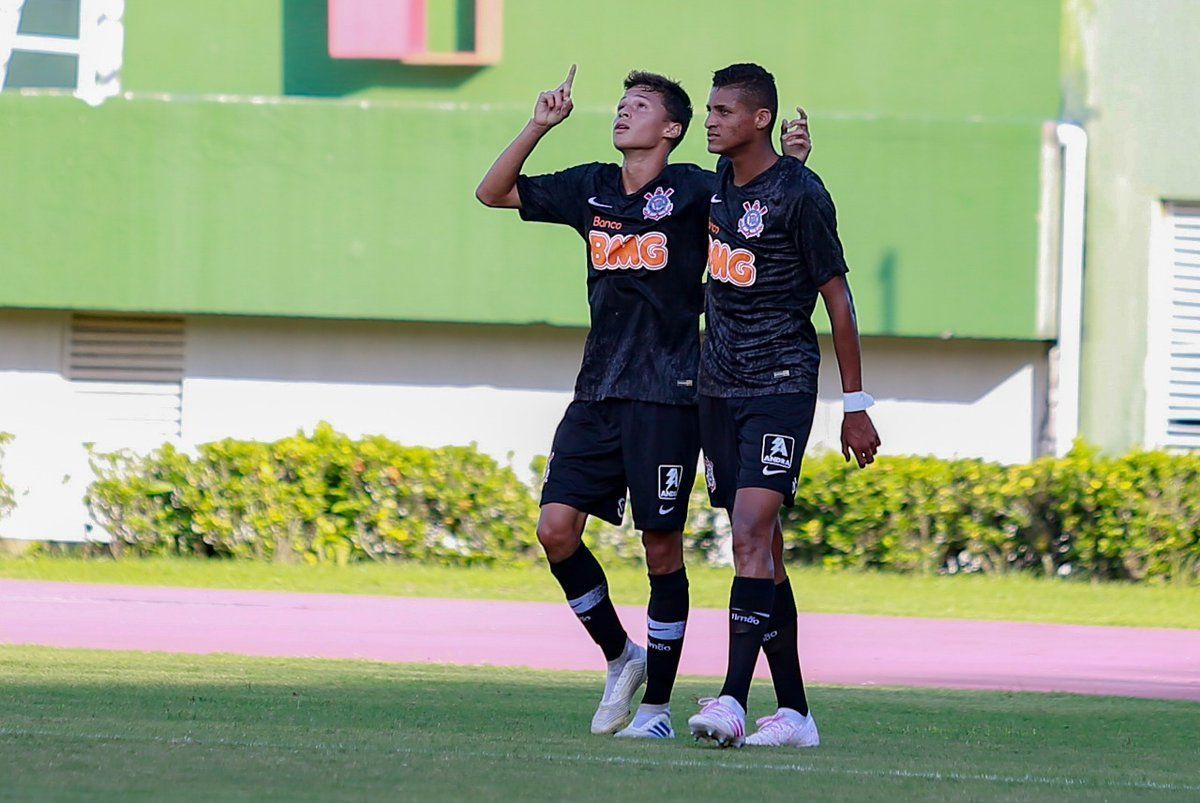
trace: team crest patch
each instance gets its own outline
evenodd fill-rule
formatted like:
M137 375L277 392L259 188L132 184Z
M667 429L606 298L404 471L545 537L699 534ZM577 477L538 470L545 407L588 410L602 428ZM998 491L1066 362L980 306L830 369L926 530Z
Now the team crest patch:
M743 202L744 213L738 222L738 231L740 235L746 238L758 237L763 231L765 226L764 219L769 210L756 199L753 203Z
M704 463L705 477L708 490L713 493L716 489L714 469L712 461L708 457L704 457Z
M656 221L663 219L673 212L673 204L670 197L673 193L673 189L665 189L658 187L651 193L645 194L646 203L643 209L645 219Z
M793 462L794 438L790 436L771 434L764 434L761 460L764 465L775 466L790 468Z
M682 474L682 465L658 465L658 499L665 501L674 501L678 498Z

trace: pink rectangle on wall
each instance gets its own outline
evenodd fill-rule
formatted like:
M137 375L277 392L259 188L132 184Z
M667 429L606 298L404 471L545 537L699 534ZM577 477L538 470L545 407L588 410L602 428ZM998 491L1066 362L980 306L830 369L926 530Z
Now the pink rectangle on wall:
M334 59L399 59L410 54L427 50L426 0L328 0L329 55Z

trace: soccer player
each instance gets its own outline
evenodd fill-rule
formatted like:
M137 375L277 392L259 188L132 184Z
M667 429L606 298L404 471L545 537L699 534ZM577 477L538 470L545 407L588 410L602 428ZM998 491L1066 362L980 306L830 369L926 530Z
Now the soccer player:
M475 193L488 207L519 208L521 219L572 226L587 243L587 282L591 324L573 399L555 433L543 488L537 536L569 604L607 660L606 686L590 727L593 733L640 738L673 738L669 704L689 609L688 584L682 556L682 533L699 453L696 389L708 216L715 175L692 164L668 164L669 155L685 134L693 114L690 99L677 82L649 72L629 73L611 131L623 164L588 163L547 175L521 176L523 164L541 139L572 112L574 66L558 88L539 94L532 119L493 164ZM602 567L581 539L588 515L620 525L628 493L635 525L643 534L650 585L647 619L649 652L629 639L615 611ZM804 115L784 130L785 145L803 158L810 147ZM630 702L643 681L647 690L630 724Z
M807 704L798 657L795 602L782 562L781 506L794 504L801 461L814 418L820 351L811 318L819 294L829 315L844 395L844 415L841 437L843 455L864 467L872 461L881 442L866 410L874 402L862 389L860 345L833 204L819 177L798 160L775 153L770 134L778 105L774 78L758 64L736 64L715 72L706 121L709 151L723 156L710 206L706 331L701 358L699 409L706 478L712 504L730 512L736 575L730 593L729 655L726 678L718 697L704 700L702 711L688 720L692 734L725 745L817 746L820 736ZM760 646L766 652L777 697L777 713L759 720L758 732L744 740L747 697Z

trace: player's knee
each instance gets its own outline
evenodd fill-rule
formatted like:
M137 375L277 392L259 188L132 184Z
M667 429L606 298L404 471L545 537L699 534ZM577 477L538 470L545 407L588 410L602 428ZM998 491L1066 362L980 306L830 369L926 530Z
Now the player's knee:
M759 563L771 560L773 533L773 528L770 523L766 525L752 519L743 519L735 518L733 522L732 544L735 561L738 565L744 565L748 563Z
M677 571L683 566L682 541L682 533L645 533L642 538L645 549L647 568L650 574L656 575L667 574Z
M745 538L740 539L735 536L733 540L732 548L735 565L739 567L753 565L773 565L773 561L769 542L765 543L760 540Z
M580 535L572 523L552 519L542 518L538 523L536 534L538 539L549 559L553 562L561 561L573 554L581 540Z

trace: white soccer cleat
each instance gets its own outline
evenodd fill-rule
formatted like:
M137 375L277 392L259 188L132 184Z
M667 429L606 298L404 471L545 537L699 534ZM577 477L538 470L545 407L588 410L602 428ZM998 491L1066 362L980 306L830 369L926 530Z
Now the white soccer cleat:
M719 747L741 747L744 741L745 731L745 712L738 701L727 695L716 698L703 698L698 701L703 707L699 713L691 717L688 721L690 731L695 738L714 741Z
M596 734L612 734L623 728L629 720L631 703L633 698L646 679L646 653L645 649L629 641L620 657L609 663L604 694L591 722L591 733Z
M673 739L675 735L669 713L659 713L649 717L643 722L639 723L636 716L634 722L614 735L618 738L649 739Z
M791 708L780 708L776 714L756 720L758 729L744 741L746 745L780 747L817 747L820 743L818 730L811 713L803 716Z

